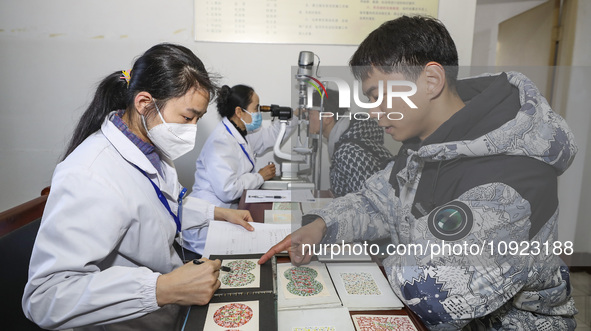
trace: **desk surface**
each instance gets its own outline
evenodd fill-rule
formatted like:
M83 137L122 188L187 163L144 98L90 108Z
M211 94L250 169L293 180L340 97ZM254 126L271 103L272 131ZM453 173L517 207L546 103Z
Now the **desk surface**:
M364 311L351 311L350 315L366 314L377 315L402 315L409 316L419 331L426 331L427 329L420 320L409 308L405 306L401 309L397 310L386 310ZM253 219L257 222L264 222L264 211L271 209L273 204L272 202L262 203L251 203L249 204L245 203L246 191L244 191L241 197L238 205L238 209L242 209L249 210ZM318 198L329 198L333 197L331 192L323 190L313 190L313 195ZM289 257L277 257L277 263L289 262ZM381 265L380 268L385 275L384 269Z
M272 209L273 202L257 203L245 203L246 195L246 189L241 196L237 208L250 211L251 215L256 223L257 222L264 223L264 211ZM333 196L331 192L327 190L313 190L312 193L315 198L332 198Z

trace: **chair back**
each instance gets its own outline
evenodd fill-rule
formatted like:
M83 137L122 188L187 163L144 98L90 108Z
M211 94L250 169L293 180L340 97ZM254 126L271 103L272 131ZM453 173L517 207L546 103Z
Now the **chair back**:
M40 223L47 196L42 196L21 205L0 213L0 291L1 295L0 306L3 316L1 324L3 330L43 330L25 317L21 305L24 288L28 279L28 269L33 247Z

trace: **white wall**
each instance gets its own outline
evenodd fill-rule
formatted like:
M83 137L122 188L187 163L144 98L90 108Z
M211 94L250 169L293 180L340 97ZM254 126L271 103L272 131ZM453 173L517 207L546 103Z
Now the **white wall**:
M288 104L291 91L291 66L295 65L300 50L311 50L321 57L323 65L345 65L355 50L355 46L279 45L223 43L202 43L193 41L193 2L189 0L171 0L164 2L153 0L2 0L0 4L0 185L0 212L38 196L41 189L50 184L51 176L75 124L91 97L97 82L105 75L115 70L130 68L133 58L155 43L166 41L182 44L193 50L203 61L209 69L222 75L221 84L247 83L254 86L264 103ZM440 0L439 16L450 30L459 50L460 65L495 65L497 23L540 4L545 0L516 1L477 0ZM573 129L581 149L572 167L561 179L559 192L562 206L561 216L571 221L562 223L560 240L568 240L591 233L589 190L591 178L588 170L591 165L589 103L567 109L567 120ZM194 162L203 143L218 119L212 106L204 121L199 125L196 150L177 161L181 183L192 186ZM589 16L589 1L579 0L578 30L573 65L589 67L589 35L580 31L591 31ZM588 79L585 83L571 83L581 91L589 91ZM585 244L581 249L591 252L591 244Z
M37 197L42 188L49 185L53 170L64 150L75 124L90 100L97 83L110 72L131 67L132 59L154 44L165 41L182 44L193 50L210 70L224 76L220 82L225 84L248 83L256 89L264 103L289 104L291 89L290 67L297 64L298 51L311 50L322 58L322 65L345 65L355 50L355 46L268 45L262 44L206 43L193 41L193 2L189 0L170 0L165 2L154 0L5 0L0 3L0 185L0 211ZM468 66L472 50L473 22L476 0L440 0L440 18L448 26L461 54L460 62ZM196 150L177 161L181 183L190 187L193 182L194 162L203 143L219 118L211 106L205 118L199 125Z
M591 99L589 92L591 88L591 70L589 56L591 52L591 35L587 32L591 31L591 2L586 0L570 1L574 16L567 19L576 19L575 27L567 26L562 32L574 35L565 36L561 43L566 45L572 42L573 47L572 51L562 49L561 54L572 54L572 59L565 59L567 66L558 67L553 106L556 111L564 115L575 136L579 151L573 163L564 175L559 177L558 186L558 195L560 204L559 241L575 241L575 251L580 252L591 252L591 243L588 239L591 229L591 193L591 146L590 142L591 114L589 107ZM497 62L496 57L498 30L499 23L541 4L548 0L513 1L479 0L476 9L476 23L474 29L474 49L472 55L472 65L494 67ZM532 77L541 72L547 73L543 66L518 67L518 70ZM539 80L535 83L541 86L547 83Z
M575 224L561 229L563 234L559 239L564 240L572 238L575 240L575 251L591 253L591 242L588 237L591 232L591 115L590 107L591 103L591 63L589 55L591 51L591 22L589 18L591 14L591 1L578 0L575 11L577 16L575 30L572 57L572 67L566 79L559 82L564 85L563 91L567 94L564 98L566 102L566 112L565 116L574 133L579 149L578 153L569 171L559 178L559 193L561 208L561 221L565 224L573 224L572 220L576 220ZM557 89L563 87L558 85Z
M499 23L526 11L547 1L547 0L513 1L513 2L490 0L486 1L480 0L477 5L475 16L474 34L473 39L472 65L477 66L494 66L496 63L496 58L498 31Z

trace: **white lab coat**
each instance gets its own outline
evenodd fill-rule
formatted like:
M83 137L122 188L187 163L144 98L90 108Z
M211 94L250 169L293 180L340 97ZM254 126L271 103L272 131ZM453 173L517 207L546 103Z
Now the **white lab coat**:
M158 276L171 271L183 264L172 246L175 236L176 226L171 216L158 198L150 182L133 164L145 171L166 196L173 212L177 212L177 199L181 188L174 165L170 160L162 161L162 177L142 152L109 120L111 113L105 120L100 130L89 137L55 169L50 192L30 262L29 277L23 296L23 309L27 317L44 328L59 329L95 324L113 323L138 318L148 313L164 311L157 306L155 289ZM204 201L190 197L183 201L182 229L198 226L206 226L213 217L214 206ZM84 330L109 329L96 327Z
M255 167L257 154L261 154L274 145L280 130L280 121L275 121L269 126L263 127L257 131L247 133L246 139L242 137L228 118L224 117L214 130L205 143L197 160L196 164L195 181L191 195L210 202L216 206L230 208L240 197L245 189L258 189L264 182L263 178ZM298 119L293 119L287 129L284 137L285 141L294 129ZM241 149L240 144L244 147L246 153ZM230 130L231 134L226 128Z

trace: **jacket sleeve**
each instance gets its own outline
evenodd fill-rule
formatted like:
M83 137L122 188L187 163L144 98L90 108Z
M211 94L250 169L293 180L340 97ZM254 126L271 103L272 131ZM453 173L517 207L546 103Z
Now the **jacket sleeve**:
M419 249L408 255L399 256L385 267L393 284L393 289L399 296L423 321L428 328L435 330L459 330L474 320L501 311L504 305L515 305L514 298L530 281L539 278L547 287L558 286L562 280L556 278L559 272L558 257L545 254L542 247L536 253L532 241L542 242L541 238L555 231L555 226L546 227L534 240L529 238L531 208L529 202L522 197L511 186L501 183L489 183L472 188L454 200L436 208L429 214L417 220L411 230L415 235L412 241ZM445 232L437 225L450 221L456 225L458 236L449 228ZM541 268L534 272L534 264Z
M206 154L204 155L203 162L208 179L212 188L219 199L227 203L231 202L239 198L245 189L255 189L261 186L264 181L262 176L258 173L245 172L241 173L242 168L241 164L247 156L244 153L239 147L235 149L235 140L225 140L223 136L211 141L212 146L208 146Z
M341 241L350 242L357 240L372 240L384 238L390 236L391 231L387 216L391 208L391 198L394 194L393 189L388 181L394 163L392 161L387 167L368 178L359 192L351 193L334 200L325 208L310 211L310 215L306 215L304 221L312 220L316 216L322 217L327 226L327 231L323 239L323 243L332 243Z
M214 219L214 215L215 205L205 200L190 196L186 196L183 200L182 223L182 230L193 228L200 228L208 226L210 220Z
M40 326L47 329L62 329L93 324L111 323L136 318L158 309L156 298L156 281L160 274L144 267L132 267L116 266L103 269L102 265L116 249L132 218L127 210L128 198L105 178L100 178L85 169L69 169L61 172L59 165L52 181L52 188L33 250L29 270L29 279L24 291L22 304L25 315Z

